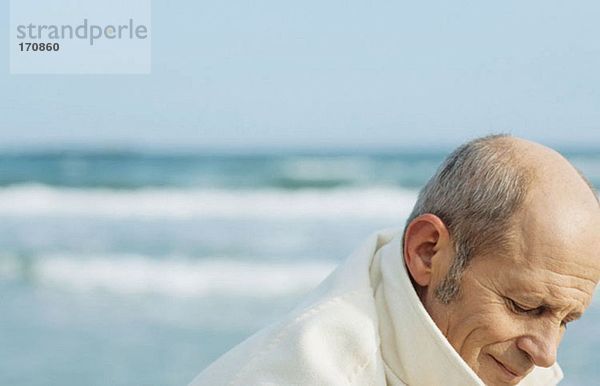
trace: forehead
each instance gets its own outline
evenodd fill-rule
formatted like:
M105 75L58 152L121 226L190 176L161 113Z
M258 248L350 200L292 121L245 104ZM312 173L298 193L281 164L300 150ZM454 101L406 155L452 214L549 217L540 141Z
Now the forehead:
M571 212L564 216L553 214L549 212L530 212L520 218L514 229L513 248L497 257L494 264L497 274L495 282L507 291L519 292L523 296L527 296L562 306L578 304L584 309L590 302L596 286L600 278L600 219L596 214Z
M542 200L533 203L515 218L513 246L510 256L514 263L553 272L557 274L571 276L597 283L600 279L600 209L596 204L591 208L578 205L575 203L558 200L553 204L552 200Z
M493 279L497 287L507 294L518 295L520 299L530 300L532 304L543 303L560 308L569 307L575 304L581 313L591 302L597 281L585 276L571 273L568 268L558 267L543 267L535 265L505 265L497 270Z

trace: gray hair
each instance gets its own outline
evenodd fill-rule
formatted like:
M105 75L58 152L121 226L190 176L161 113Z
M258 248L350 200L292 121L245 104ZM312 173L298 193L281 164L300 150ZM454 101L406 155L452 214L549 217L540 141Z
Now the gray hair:
M525 199L533 180L533 171L521 165L509 135L499 134L476 139L461 146L451 153L421 191L414 208L406 223L404 238L409 224L418 216L428 213L438 216L447 227L455 250L455 255L448 272L441 284L435 290L435 295L443 303L449 303L459 294L461 277L473 256L493 250L500 251L510 248L513 233L512 216L518 211Z

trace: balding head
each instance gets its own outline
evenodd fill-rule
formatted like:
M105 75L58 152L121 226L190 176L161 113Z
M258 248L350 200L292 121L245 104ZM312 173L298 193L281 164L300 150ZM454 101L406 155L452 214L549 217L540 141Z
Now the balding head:
M534 171L535 179L521 207L514 215L514 224L521 256L532 256L543 247L552 249L555 261L560 256L564 264L573 264L579 267L579 276L589 276L591 281L597 281L600 277L600 258L595 251L600 250L600 205L596 194L588 181L558 152L538 144L520 139L513 139L514 147L522 156L520 163Z
M530 186L532 195L539 194L538 198L544 197L555 204L560 201L569 202L574 206L579 206L591 210L597 210L600 205L597 194L591 183L569 161L556 151L540 144L519 138L509 137L500 137L492 141L504 142L508 146L512 147L515 159L522 167L530 170L535 178L534 183Z
M516 219L528 218L534 212L539 216L550 210L584 214L598 217L599 202L589 183L567 160L554 150L533 142L505 135L495 135L477 139L461 146L449 156L419 194L419 198L407 222L407 226L418 217L427 213L433 214L440 218L448 229L453 242L456 254L446 279L436 291L441 301L447 303L458 294L460 277L472 257L493 249L497 252L512 248L517 237Z

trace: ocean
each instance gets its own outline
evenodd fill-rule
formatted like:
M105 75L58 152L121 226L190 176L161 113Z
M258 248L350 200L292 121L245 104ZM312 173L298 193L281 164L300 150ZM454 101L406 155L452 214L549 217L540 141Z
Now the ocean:
M397 151L266 151L246 154L172 151L107 151L89 150L5 150L0 157L0 384L29 386L54 385L185 385L210 362L260 328L278 319L324 278L372 231L386 227L403 225L422 186L447 154L443 151L421 152ZM563 385L593 385L600 379L600 301L597 297L583 319L569 327L558 357L566 376ZM600 188L600 149L572 149L563 153Z

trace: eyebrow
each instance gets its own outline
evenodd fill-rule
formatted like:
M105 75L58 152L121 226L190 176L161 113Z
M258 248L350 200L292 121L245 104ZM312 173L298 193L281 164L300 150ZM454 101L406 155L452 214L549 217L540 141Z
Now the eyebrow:
M583 314L582 312L576 311L574 312L568 313L566 317L572 320L577 320L581 318ZM542 303L539 307L542 307L552 312L556 312L560 307L556 307L543 302Z
M578 312L574 312L567 315L571 320L577 320L581 318L583 314L584 313Z
M531 296L530 294L526 294L519 297L526 303L534 304L538 304L537 308L543 308L552 312L555 312L561 308L561 307L551 305L547 302L540 298L536 296ZM568 314L567 317L571 319L571 320L575 320L579 319L583 316L583 312L575 311Z

